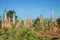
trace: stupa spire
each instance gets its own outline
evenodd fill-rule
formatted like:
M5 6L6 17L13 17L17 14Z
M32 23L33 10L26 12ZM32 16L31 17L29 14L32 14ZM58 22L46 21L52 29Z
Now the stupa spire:
M42 28L43 31L44 29L43 18L41 14L40 17L40 24Z
M6 10L4 10L4 20L7 21L7 17Z
M28 27L31 27L32 25L32 21L30 16L28 16Z
M22 19L18 20L18 22L16 26L16 28L18 28L22 22L21 20Z
M40 23L42 23L42 15L40 15Z
M52 8L52 18L51 16L52 24L52 28L51 26L50 31L55 32L57 32L58 28L57 25L54 14L54 10Z
M11 26L7 18L6 9L4 12L4 19L2 21L2 28L6 27L5 28L11 27Z
M15 24L15 13L13 11L13 24Z
M52 20L51 18L53 24L53 22L55 22L54 10L52 8L52 18L51 16Z
M27 21L25 17L24 20L24 26L27 27Z
M40 19L40 23L41 23L44 21L42 20L43 16L42 18L43 11L41 11Z

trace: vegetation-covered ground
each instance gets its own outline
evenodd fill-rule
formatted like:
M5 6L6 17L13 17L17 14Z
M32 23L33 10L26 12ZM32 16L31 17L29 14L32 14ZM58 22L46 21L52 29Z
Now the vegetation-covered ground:
M0 15L0 39L1 40L58 40L58 38L52 38L49 36L46 35L49 34L47 31L49 28L50 30L51 25L47 25L49 26L47 28L46 26L44 32L41 33L41 27L39 21L41 19L37 18L34 20L33 19L33 23L31 27L29 28L27 28L21 23L19 27L15 28L15 26L16 25L12 24L12 28L1 28L2 27L1 22L2 24L2 19ZM57 19L58 28L60 29L60 18ZM44 19L44 24L46 24L46 21L52 22L49 20L51 19ZM42 34L44 33L47 34L42 36L41 37L40 33ZM17 17L16 18L17 20ZM60 32L60 31L59 30L59 32ZM60 40L60 39L59 38L59 40Z

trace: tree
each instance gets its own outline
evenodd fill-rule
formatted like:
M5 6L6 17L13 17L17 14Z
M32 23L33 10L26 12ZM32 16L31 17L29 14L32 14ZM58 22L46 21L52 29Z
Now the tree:
M51 22L51 19L46 18L42 21L44 21L44 23L49 22Z
M16 21L18 17L17 16L15 11L14 10L11 10L7 11L7 15L8 19L10 17L11 20L13 17L13 12L15 15L15 19Z
M1 29L2 18L0 14L0 27Z
M45 28L46 31L48 29L49 30L51 26L50 22L51 24L51 19L46 18L43 20L44 22L43 21ZM47 27L46 25L47 23Z
M33 22L33 27L35 27L35 29L37 32L40 28L41 30L40 23L40 18L38 16Z
M58 18L57 21L57 23L60 29L60 18Z

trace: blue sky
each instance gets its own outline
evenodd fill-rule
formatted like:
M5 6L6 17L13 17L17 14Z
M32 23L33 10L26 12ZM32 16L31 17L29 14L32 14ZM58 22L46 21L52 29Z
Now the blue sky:
M33 19L34 19L39 16L40 16L41 13L43 16L43 18L51 18L51 13L52 9L51 11L52 7L54 9L54 13L56 18L60 17L60 0L0 0L0 15L4 15L3 14L5 8L8 12L8 10L13 10L13 8L16 12L16 14L19 18L24 19L24 17L28 18L26 17L31 16L32 18Z

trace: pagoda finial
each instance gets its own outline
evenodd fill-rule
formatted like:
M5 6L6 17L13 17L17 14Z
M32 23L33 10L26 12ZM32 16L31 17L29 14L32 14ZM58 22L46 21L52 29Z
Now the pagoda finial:
M55 22L54 10L52 8L52 22Z
M40 15L40 23L42 23L42 15Z
M24 20L24 26L27 27L27 21L25 17Z
M4 20L8 21L7 20L7 18L6 9L4 11Z
M42 9L40 16L40 23L44 22L42 20L42 18L43 10Z
M41 14L40 17L40 24L42 28L43 31L44 29L43 18ZM41 10L41 12L42 12L42 11Z
M32 21L30 16L28 16L28 27L31 27L32 25Z
M28 21L32 19L30 18L32 17L28 16Z
M16 27L17 29L19 27L22 22L21 19L19 19L17 24Z
M15 24L15 15L13 11L13 24Z

